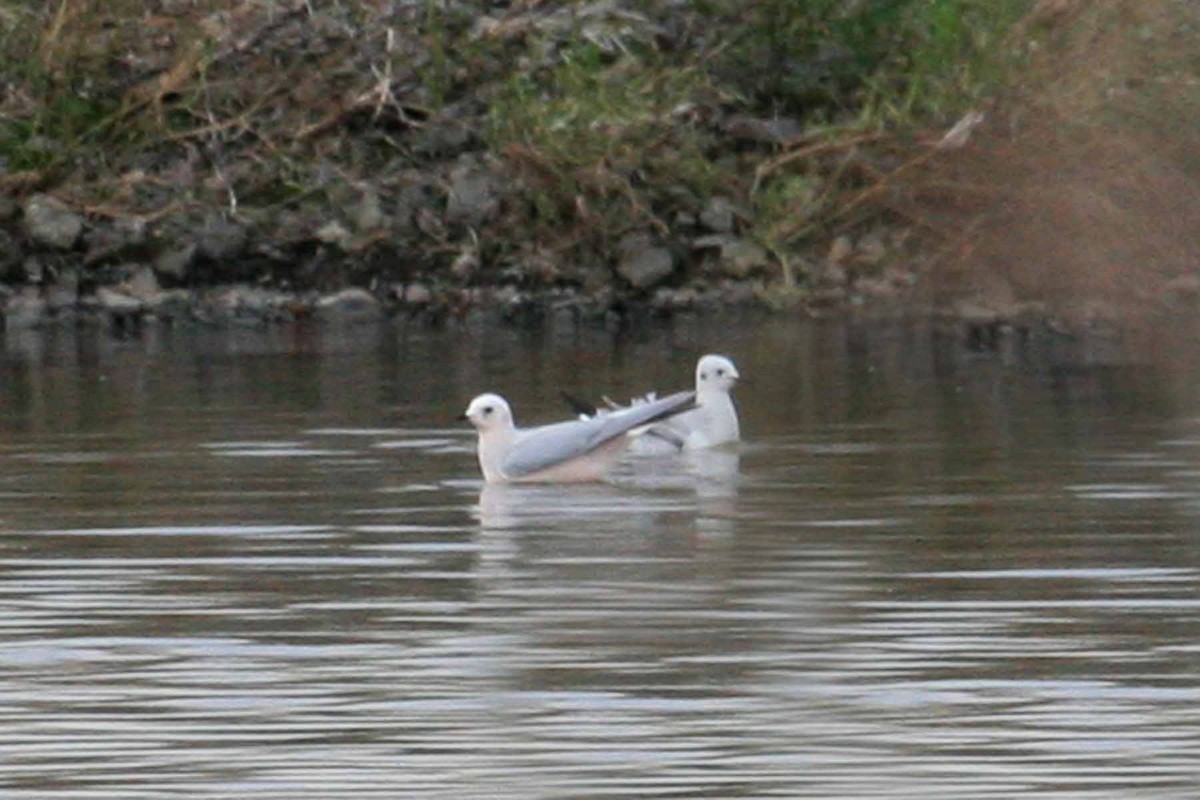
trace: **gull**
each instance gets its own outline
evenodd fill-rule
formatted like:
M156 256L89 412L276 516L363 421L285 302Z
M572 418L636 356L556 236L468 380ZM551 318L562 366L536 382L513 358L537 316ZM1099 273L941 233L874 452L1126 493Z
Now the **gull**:
M478 459L486 483L533 482L575 482L601 480L631 441L630 433L693 408L697 394L688 390L584 419L576 419L533 428L516 428L509 403L498 394L486 393L473 398L463 416L478 430Z
M698 360L695 372L696 407L649 428L634 443L631 450L637 454L653 455L710 448L740 441L740 429L738 415L730 393L740 378L737 368L729 358L716 354L706 354ZM636 408L655 399L656 395L652 393L636 399L628 406L620 406L606 399L609 409L597 410L594 406L564 393L564 398L580 414L589 417L607 415L626 408Z

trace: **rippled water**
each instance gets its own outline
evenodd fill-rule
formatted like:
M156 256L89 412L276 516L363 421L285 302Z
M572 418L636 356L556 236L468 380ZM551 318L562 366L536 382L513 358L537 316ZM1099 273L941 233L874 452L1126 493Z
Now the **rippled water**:
M1196 797L1200 767L1200 358L1067 341L973 355L957 342L898 327L768 324L731 332L707 323L617 339L601 332L544 335L361 328L336 333L157 333L133 342L64 334L7 338L0 379L0 796L78 798L1056 797ZM609 486L482 488L468 432L451 419L479 389L501 389L526 421L557 417L559 386L591 395L686 385L695 357L720 337L751 383L737 393L748 440L742 448L677 462L648 459L624 465Z

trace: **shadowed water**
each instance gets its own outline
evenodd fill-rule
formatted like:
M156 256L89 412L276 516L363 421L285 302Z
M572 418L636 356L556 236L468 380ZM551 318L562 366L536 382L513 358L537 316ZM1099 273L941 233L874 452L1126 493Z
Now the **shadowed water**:
M707 322L618 339L601 332L545 335L363 328L331 333L150 334L137 342L66 333L8 337L0 374L0 794L6 798L139 798L1012 797L1195 797L1200 762L1200 358L1180 347L1161 357L1130 344L1008 341L999 353L971 354L956 341L900 327L770 324L730 332ZM722 349L751 381L737 391L747 443L735 450L625 463L610 484L580 487L482 487L469 431L452 419L479 390L501 390L524 422L560 418L559 387L592 396L687 386L697 354Z

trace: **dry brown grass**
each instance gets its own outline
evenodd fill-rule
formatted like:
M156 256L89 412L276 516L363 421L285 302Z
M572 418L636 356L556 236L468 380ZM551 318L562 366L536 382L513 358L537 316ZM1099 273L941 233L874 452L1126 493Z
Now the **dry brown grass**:
M976 293L985 302L1010 293L1018 300L1044 301L1053 312L1072 319L1100 307L1131 315L1161 307L1163 286L1180 275L1195 274L1200 266L1200 84L1196 44L1200 39L1200 11L1191 3L1130 0L1103 4L1072 0L1041 3L1023 35L1040 29L1046 55L1034 58L1025 82L993 111L987 128L966 147L929 161L897 185L888 202L924 224L926 245L934 254L927 283L933 300L944 304Z

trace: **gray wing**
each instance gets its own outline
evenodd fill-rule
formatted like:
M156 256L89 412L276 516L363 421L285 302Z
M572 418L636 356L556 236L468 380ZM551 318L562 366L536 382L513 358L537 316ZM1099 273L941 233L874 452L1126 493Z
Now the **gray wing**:
M694 407L695 393L690 391L675 394L663 399L626 408L583 420L573 420L521 431L501 465L504 472L510 477L521 477L556 465L585 454L636 428L652 423Z

